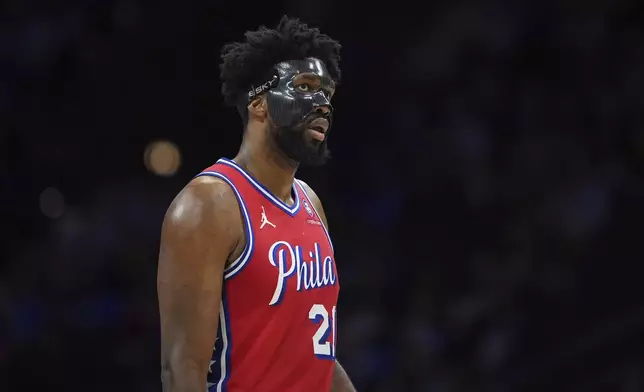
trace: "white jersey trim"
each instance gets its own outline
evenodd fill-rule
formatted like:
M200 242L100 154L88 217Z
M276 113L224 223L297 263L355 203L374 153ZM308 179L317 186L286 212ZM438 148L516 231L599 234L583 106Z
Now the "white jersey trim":
M323 229L326 235L328 241L330 245L332 251L334 252L333 242L332 241L327 227L325 223L322 219L320 214L309 196L309 195L305 188L303 181L295 178L295 182L298 184L311 207L322 224Z
M220 158L217 163L226 165L235 169L236 170L249 181L252 186L267 199L290 216L295 216L299 210L300 204L299 196L295 185L294 183L292 189L294 193L294 204L290 206L285 203L274 195L265 187L257 181L241 167L233 161L225 158Z
M231 180L221 173L213 171L205 171L196 176L210 176L218 178L222 180L228 184L234 192L236 196L239 205L246 238L246 243L244 249L239 257L232 262L230 264L224 271L224 279L230 279L240 272L249 261L252 255L254 247L254 238L252 226L248 210L241 195Z

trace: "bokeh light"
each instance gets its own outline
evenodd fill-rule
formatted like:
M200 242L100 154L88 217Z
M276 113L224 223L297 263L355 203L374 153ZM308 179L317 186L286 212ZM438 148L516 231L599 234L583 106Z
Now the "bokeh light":
M149 143L144 152L144 164L149 171L157 175L167 177L176 174L181 164L181 154L178 147L172 142L165 140L159 140Z
M41 192L39 200L40 208L43 214L49 218L53 219L57 219L64 213L65 207L65 201L64 197L61 192L57 189L53 187L48 187Z

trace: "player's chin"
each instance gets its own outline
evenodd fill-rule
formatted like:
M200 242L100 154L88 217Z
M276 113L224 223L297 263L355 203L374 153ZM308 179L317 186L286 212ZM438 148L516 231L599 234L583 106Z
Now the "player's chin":
M309 140L308 144L307 149L311 155L323 155L327 154L327 149L328 151L326 140L325 141L313 140Z
M328 160L330 156L329 150L327 148L325 144L317 146L317 148L309 152L306 157L301 163L303 163L307 166L316 167L323 166Z

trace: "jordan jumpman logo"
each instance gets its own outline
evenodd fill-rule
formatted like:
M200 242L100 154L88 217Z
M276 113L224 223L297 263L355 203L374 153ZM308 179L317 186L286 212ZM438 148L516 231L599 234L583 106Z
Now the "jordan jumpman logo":
M275 228L276 226L267 219L266 213L264 207L262 206L261 222L260 229L261 229L267 224Z

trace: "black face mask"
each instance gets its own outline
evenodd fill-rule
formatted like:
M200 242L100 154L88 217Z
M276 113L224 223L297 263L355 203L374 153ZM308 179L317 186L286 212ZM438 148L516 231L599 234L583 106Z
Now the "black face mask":
M330 95L328 91L333 88L333 82L323 62L314 58L303 60L284 61L276 65L272 76L269 81L251 89L247 98L252 101L258 94L266 93L267 104L270 116L273 121L269 129L273 140L281 152L290 160L307 165L318 166L326 162L329 156L327 144L328 136L331 127L333 109L330 103ZM309 74L319 78L320 83L319 88L309 91L303 91L294 85L294 79L301 73ZM320 141L312 138L307 131L311 122L319 118L325 118L329 123L324 140ZM324 107L328 110L319 110Z

